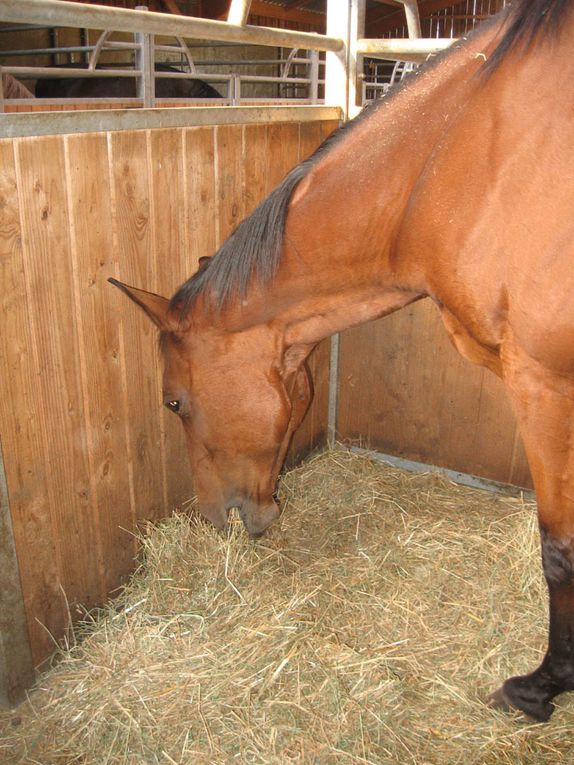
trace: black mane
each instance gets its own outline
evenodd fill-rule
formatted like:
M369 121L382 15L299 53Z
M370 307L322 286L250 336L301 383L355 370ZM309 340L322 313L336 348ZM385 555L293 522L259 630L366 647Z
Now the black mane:
M317 162L357 124L370 117L373 112L387 105L394 95L394 90L393 94L365 108L359 116L331 134L312 155L289 172L283 180L235 230L206 264L180 287L171 300L172 309L185 316L203 290L209 290L214 307L221 308L234 296L244 297L254 276L264 286L272 281L280 262L287 209L295 188ZM505 10L509 19L504 35L483 69L487 75L495 70L509 51L519 46L530 46L540 34L551 36L558 33L563 17L572 6L572 0L518 0ZM424 67L431 67L450 54L448 49ZM402 85L408 87L408 77Z
M293 192L298 184L308 173L311 167L343 136L380 106L380 101L367 106L356 119L345 124L329 136L315 151L311 156L292 169L281 182L232 233L220 247L212 258L183 284L171 299L171 309L185 316L199 295L208 287L215 307L221 308L234 296L244 297L254 275L263 286L273 279L280 262L287 209Z
M563 18L572 5L571 0L519 0L511 6L509 25L501 41L485 66L486 72L491 72L495 69L510 50L520 46L528 47L534 43L537 36L542 33L546 36L556 35L560 29Z

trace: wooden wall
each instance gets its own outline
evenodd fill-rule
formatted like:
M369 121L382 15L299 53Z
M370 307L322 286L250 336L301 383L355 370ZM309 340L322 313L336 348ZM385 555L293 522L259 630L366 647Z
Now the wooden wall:
M383 319L343 333L341 340L337 433L341 440L401 457L528 488L531 482L525 455L516 424L501 382L490 371L471 365L454 350L443 327L438 311L430 300L424 300Z
M53 650L53 637L60 639L68 622L110 595L132 570L137 547L131 531L143 520L160 518L193 493L180 423L161 407L160 370L154 326L105 280L110 276L168 295L195 269L199 257L210 253L288 170L311 152L337 124L332 122L292 123L232 125L64 135L0 140L0 356L0 436L11 517L33 659L37 664ZM316 444L326 429L327 407L326 373L320 372L315 402L294 448L300 453ZM325 359L328 351L319 348L313 365Z

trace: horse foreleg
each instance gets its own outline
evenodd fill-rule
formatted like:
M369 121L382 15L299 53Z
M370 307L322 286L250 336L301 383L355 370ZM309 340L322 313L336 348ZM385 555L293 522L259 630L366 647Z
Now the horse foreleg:
M517 708L538 721L547 721L555 708L552 699L563 691L574 690L574 380L570 376L551 373L518 349L503 356L503 375L518 421L528 458L537 496L543 568L549 591L549 634L547 651L541 666L529 675L510 678L491 698L496 706Z

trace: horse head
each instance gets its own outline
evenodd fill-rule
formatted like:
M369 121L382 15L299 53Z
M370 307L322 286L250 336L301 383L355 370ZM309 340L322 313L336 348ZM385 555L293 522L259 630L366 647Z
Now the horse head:
M113 279L109 279L140 307L159 329L164 368L163 379L163 404L181 420L186 436L194 486L201 514L219 528L226 526L229 509L237 506L246 529L253 536L260 536L281 513L275 498L276 483L292 434L302 421L312 397L312 383L305 360L307 353L285 348L281 336L267 325L258 325L236 332L225 331L218 323L210 322L204 311L196 309L185 316L164 297L125 285Z

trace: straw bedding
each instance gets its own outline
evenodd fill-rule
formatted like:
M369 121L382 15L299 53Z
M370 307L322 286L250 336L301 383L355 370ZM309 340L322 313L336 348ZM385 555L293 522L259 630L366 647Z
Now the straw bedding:
M286 509L280 522L261 540L252 542L234 517L228 535L219 534L198 519L181 513L147 530L142 539L142 565L120 598L76 631L68 647L19 709L0 716L0 763L111 765L180 765L326 763L442 765L574 763L571 732L574 724L574 694L562 696L551 723L540 726L488 709L482 701L507 675L532 669L541 659L546 639L546 591L541 577L534 503L457 486L436 474L413 475L339 448L316 457L283 477L280 490Z

